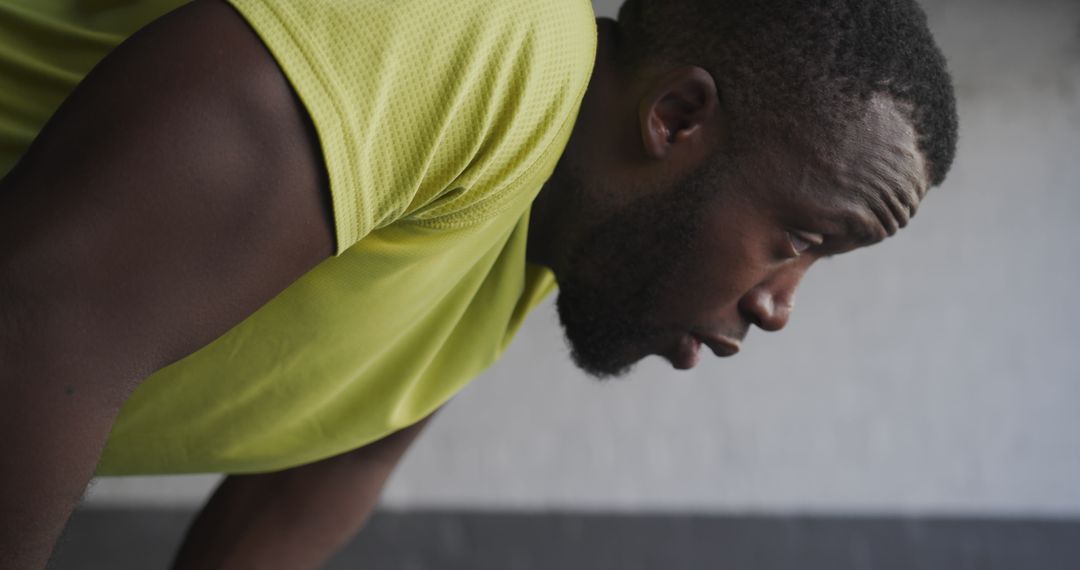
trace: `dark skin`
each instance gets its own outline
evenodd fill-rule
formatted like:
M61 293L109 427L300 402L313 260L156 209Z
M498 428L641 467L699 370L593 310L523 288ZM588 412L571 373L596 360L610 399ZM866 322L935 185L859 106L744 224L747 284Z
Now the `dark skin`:
M334 245L323 160L310 121L270 54L238 15L222 2L196 1L154 23L117 49L75 91L0 186L0 432L5 448L0 490L0 568L41 568L90 477L116 415L128 395L146 376L212 341L332 253ZM529 257L554 269L561 282L648 302L626 321L640 333L625 345L614 344L606 364L626 366L649 354L661 354L683 369L694 364L702 340L719 354L733 353L751 324L775 331L786 323L799 279L817 258L881 240L906 222L925 190L925 175L910 128L889 100L873 103L840 147L763 148L722 178L697 180L697 187L722 181L717 198L701 203L700 214L677 223L649 218L637 205L684 187L725 141L727 120L708 73L693 67L656 67L629 78L616 72L612 62L618 46L614 22L601 19L597 65L569 147L535 205ZM260 567L260 560L289 561L290 568L317 567L362 524L388 474L420 428L416 427L354 452L282 473L228 479L193 526L178 565L202 568ZM623 251L608 260L583 245L603 226L669 226L660 235L690 245L682 252ZM647 287L611 279L612 272L634 260L673 258ZM310 508L333 503L348 509Z
M173 566L177 570L199 570L223 568L317 568L346 543L365 522L377 503L381 489L404 453L429 421L430 417L409 427L354 451L307 465L278 472L228 477L218 488L192 524Z
M572 344L578 336L586 346L577 362L597 376L619 375L648 354L660 355L682 370L696 365L703 343L719 356L735 355L751 326L775 332L788 323L799 281L816 260L882 241L907 224L928 187L926 168L909 121L891 100L875 97L839 135L839 144L815 145L813 140L764 144L712 168L705 168L725 147L730 122L710 75L700 67L654 67L629 76L614 65L618 31L616 22L601 20L597 67L572 138L557 169L534 206L534 231L530 245L531 258L552 268L559 279L563 297L572 294L586 300L560 312ZM693 215L662 211L667 203L697 211ZM604 317L575 318L585 311Z
M116 414L129 393L150 373L200 348L259 307L334 251L321 157L308 120L288 84L257 37L228 5L216 2L198 2L161 19L120 47L85 79L41 133L0 189L0 424L5 449L0 492L0 568L43 568L60 530L90 478Z

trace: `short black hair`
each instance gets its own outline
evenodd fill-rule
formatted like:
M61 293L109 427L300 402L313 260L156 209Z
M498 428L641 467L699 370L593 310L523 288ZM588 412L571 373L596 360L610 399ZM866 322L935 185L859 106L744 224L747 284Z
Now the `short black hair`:
M955 156L958 125L954 90L945 59L930 33L925 14L914 0L626 0L619 12L619 25L623 35L622 63L631 67L644 63L691 64L704 68L714 77L722 101L731 109L737 127L751 132L805 126L807 119L825 121L825 126L838 124L877 94L887 95L908 113L929 171L932 186L943 182Z

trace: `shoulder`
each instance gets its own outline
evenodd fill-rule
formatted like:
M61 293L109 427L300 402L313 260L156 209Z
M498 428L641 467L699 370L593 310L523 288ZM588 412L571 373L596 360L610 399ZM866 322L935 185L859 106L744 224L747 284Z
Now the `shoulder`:
M343 49L355 59L367 59L372 53L392 53L399 57L402 51L422 52L430 66L448 58L463 60L478 56L483 48L503 48L500 58L528 53L541 63L551 60L566 63L576 56L591 60L596 44L595 17L590 0L462 0L442 2L423 0L401 0L394 2L371 0L228 0L265 39L282 33L291 37L293 45L312 59L340 54ZM458 48L449 52L430 51L430 48ZM364 52L353 51L357 47L367 48ZM473 46L472 52L465 50L464 45ZM566 66L564 71L573 71L572 66Z
M592 72L596 42L595 20L590 0L454 0L442 2L416 0L228 0L240 11L274 54L311 116L320 140L330 180L339 247L347 247L374 229L404 218L441 218L468 207L473 212L494 213L487 205L479 210L470 207L499 196L555 143L567 122L572 122Z
M448 186L459 190L428 203L418 218L444 226L471 224L496 216L518 199L530 199L560 152L574 121L590 79L595 58L597 36L595 15L588 0L521 1L475 0L454 5L468 5L474 16L462 29L462 44L453 65L455 87L447 90L467 93L455 102L453 128L446 131L469 145L468 161ZM438 64L431 67L431 76L438 75Z

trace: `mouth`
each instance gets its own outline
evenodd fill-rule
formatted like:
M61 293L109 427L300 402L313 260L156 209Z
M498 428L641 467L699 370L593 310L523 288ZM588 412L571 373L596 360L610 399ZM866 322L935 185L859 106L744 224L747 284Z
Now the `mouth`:
M733 356L739 352L741 347L740 341L723 336L692 334L685 334L674 348L667 356L673 367L679 370L686 370L694 368L700 360L700 350L702 345L708 346L716 357L728 357Z
M714 335L705 336L695 334L694 337L700 344L706 344L716 357L729 357L733 356L739 352L741 348L741 341L726 336Z

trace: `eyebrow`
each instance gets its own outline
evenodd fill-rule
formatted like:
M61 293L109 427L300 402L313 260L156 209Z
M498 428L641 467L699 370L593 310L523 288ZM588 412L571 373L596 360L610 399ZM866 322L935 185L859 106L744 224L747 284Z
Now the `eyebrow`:
M866 204L878 219L883 228L887 229L887 235L893 235L900 229L907 226L915 214L922 197L925 193L916 175L906 168L900 168L887 158L871 156L868 160L868 175L860 186L860 193Z
M869 204L853 203L846 206L839 207L834 210L835 219L839 220L845 236L851 239L857 247L863 247L875 244L880 242L890 235L881 218Z
M837 221L846 236L852 239L859 248L878 243L895 234L909 223L914 216L919 203L917 183L915 179L900 173L900 177L881 175L880 170L878 175L865 177L855 183L856 190L845 197L829 205L829 217Z

